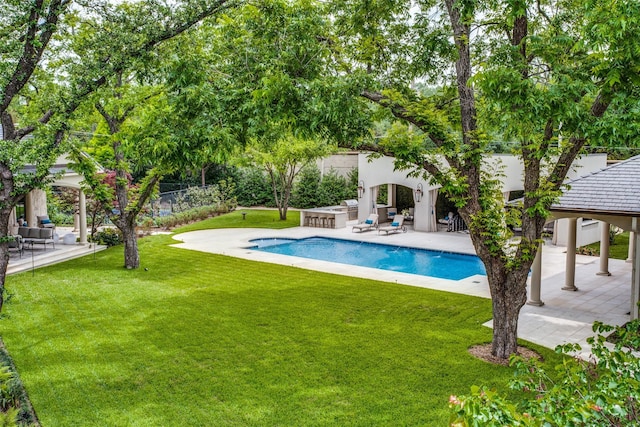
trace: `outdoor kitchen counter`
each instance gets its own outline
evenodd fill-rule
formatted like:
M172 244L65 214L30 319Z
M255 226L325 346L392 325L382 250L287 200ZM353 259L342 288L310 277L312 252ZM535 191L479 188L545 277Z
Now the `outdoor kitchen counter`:
M345 228L347 220L348 214L345 206L332 206L328 207L314 208L301 210L300 215L300 225L303 226L333 228Z

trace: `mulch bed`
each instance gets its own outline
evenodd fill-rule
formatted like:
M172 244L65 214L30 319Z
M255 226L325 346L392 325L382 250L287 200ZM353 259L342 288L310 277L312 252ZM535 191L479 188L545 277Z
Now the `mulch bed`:
M486 344L482 344L473 346L469 348L469 353L478 358L487 362L498 365L509 366L509 359L504 359L493 356L491 352L492 345L490 343ZM535 351L522 346L518 346L517 353L526 359L535 358L542 361L542 356Z

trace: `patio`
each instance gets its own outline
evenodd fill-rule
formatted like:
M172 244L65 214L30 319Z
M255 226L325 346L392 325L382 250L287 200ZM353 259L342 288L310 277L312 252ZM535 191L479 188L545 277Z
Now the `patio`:
M595 320L611 324L620 325L629 321L631 264L620 260L610 260L609 265L611 276L598 276L600 258L576 255L576 283L579 291L572 292L560 290L564 285L566 260L565 256L566 248L549 243L544 247L543 256L541 297L544 305L540 307L525 305L521 310L518 337L551 348L564 343L579 343L587 353L586 338L592 336L592 325ZM489 298L488 284L485 276L473 276L463 280L455 281L416 275L268 253L250 250L250 240L258 238L299 238L320 236L448 251L473 254L474 250L468 234L461 232L448 233L442 232L422 233L409 229L407 233L380 235L376 232L351 233L352 222L344 229L323 229L302 227L280 230L250 229L225 229L189 232L174 237L182 242L174 246L183 248L296 267L339 274ZM484 325L491 327L491 320Z
M107 248L99 245L87 244L74 244L70 245L64 244L61 237L54 247L50 245L35 244L29 247L25 247L22 256L15 252L11 252L8 265L7 274L13 274L35 269L36 268L61 262L93 253ZM56 233L60 236L71 234L78 236L79 232L74 232L72 227L56 227Z

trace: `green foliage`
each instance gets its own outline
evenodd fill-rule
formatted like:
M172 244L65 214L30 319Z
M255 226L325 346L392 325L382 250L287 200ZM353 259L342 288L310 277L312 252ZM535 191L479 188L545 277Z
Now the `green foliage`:
M565 426L588 427L617 426L637 426L640 422L640 358L632 351L640 346L640 321L636 320L620 328L597 323L592 327L597 336L588 339L592 356L586 360L579 357L568 359L556 366L555 376L550 376L540 362L516 357L511 360L516 369L516 376L511 382L511 388L525 393L527 398L514 403L500 393L485 387L471 387L471 396L463 397L452 396L450 400L451 416L450 426L471 426L498 427L506 425L515 426ZM556 353L569 353L581 350L575 343L556 347ZM607 344L605 334L616 333L618 339L614 345Z
M186 192L182 193L176 197L176 201L173 205L174 212L178 213L198 207L211 206L216 212L225 213L230 211L236 208L237 204L235 193L235 184L233 181L221 180L218 184L209 186L205 188L199 187L189 187Z
M271 185L274 202L280 212L281 219L286 219L286 214L289 206L293 185L301 170L312 162L329 154L333 151L334 147L326 142L318 139L305 139L297 137L290 133L285 133L281 138L274 141L253 141L247 148L246 156L242 160L250 164L264 168Z
M338 174L335 170L331 169L330 171L324 174L320 183L319 194L319 206L328 206L339 205L344 200L357 198L357 190L353 192L353 187L350 188L347 178Z
M333 169L326 173L322 177L319 169L315 164L311 164L303 169L295 183L292 192L291 204L296 207L302 209L323 206L328 206L339 205L344 199L353 199L357 198L357 170L351 171L347 177L341 176Z
M319 168L315 164L311 164L301 170L299 177L294 186L292 192L291 205L301 209L323 206L320 201L320 186L321 176Z
M213 25L206 24L199 27L197 32L186 35L187 40L176 40L176 49L168 55L167 74L171 93L176 94L176 112L185 118L177 127L186 146L193 147L193 141L209 140L207 144L201 144L205 150L187 148L186 157L213 158L224 158L237 153L236 145L244 145L254 139L273 142L285 138L289 133L300 139L319 139L351 143L368 133L369 119L365 102L358 96L363 87L361 78L343 70L332 56L332 27L324 5L314 1L293 1L269 0L264 2L246 4L234 13L226 15ZM179 48L180 44L189 48Z
M238 185L236 191L238 204L242 206L274 206L272 189L263 169L254 167L241 168L238 178Z
M12 359L4 347L4 343L0 340L0 426L12 427L17 426L34 426L35 416L31 407L23 384L19 376ZM10 302L11 298L6 298L6 302Z
M205 206L197 207L188 209L166 216L154 218L154 223L159 227L169 229L196 221L200 221L219 214L218 206L214 205L207 205Z
M94 242L100 245L105 245L108 247L119 245L123 243L123 239L122 232L115 228L104 228L103 230L95 232L91 238L90 241Z

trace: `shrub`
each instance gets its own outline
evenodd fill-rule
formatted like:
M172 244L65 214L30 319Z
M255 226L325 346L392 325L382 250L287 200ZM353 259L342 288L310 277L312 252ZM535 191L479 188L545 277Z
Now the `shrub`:
M14 363L4 347L4 345L0 339L0 426L12 427L17 426L35 425L37 419L28 399L26 392L17 372Z
M299 177L294 186L292 193L291 205L301 209L322 206L339 205L344 199L357 199L357 170L355 169L350 172L347 177L342 176L332 169L322 177L319 170L315 164L311 164L303 169Z
M473 387L471 396L458 398L452 395L449 403L451 410L451 426L563 426L590 427L613 426L640 426L640 360L632 349L640 347L640 321L636 320L620 328L597 323L592 327L597 336L588 339L592 355L587 361L575 356L556 367L555 381L545 372L540 363L534 360L526 361L517 357L511 359L516 368L516 375L510 386L524 394L524 399L515 404L494 391L481 387ZM576 344L565 344L556 348L556 352L570 354L582 349ZM616 335L615 345L607 344L605 334L613 331Z
M320 170L313 164L304 168L300 173L297 180L294 185L290 203L291 205L301 209L310 208L320 206L319 188L320 186Z
M219 213L218 209L210 206L202 206L204 207L195 208L167 216L155 218L155 222L157 226L168 229L185 224L206 219Z
M238 203L242 206L256 206L261 205L270 206L274 206L273 194L270 183L262 170L257 168L244 168L240 170L238 185L236 191Z
M213 206L217 212L228 212L234 209L237 205L237 201L235 197L235 185L231 179L227 180L221 180L218 184L209 186L205 188L199 187L191 187L187 189L185 193L181 194L177 197L173 207L174 212L178 213L199 207L208 206Z
M581 255L594 256L598 256L600 255L599 250L600 249L588 246L583 246L578 248L577 247L576 253Z
M106 229L94 233L93 237L90 239L91 241L101 245L105 245L108 247L115 246L123 243L123 239L122 234L119 229L113 228L104 228Z
M320 190L319 192L321 197L319 201L319 206L326 206L339 205L343 200L353 198L349 191L349 187L347 179L343 176L337 174L335 170L332 169L324 175L320 183Z

